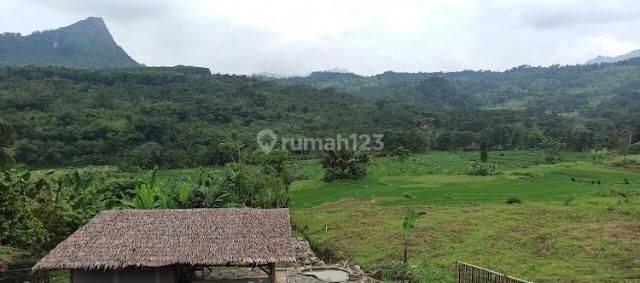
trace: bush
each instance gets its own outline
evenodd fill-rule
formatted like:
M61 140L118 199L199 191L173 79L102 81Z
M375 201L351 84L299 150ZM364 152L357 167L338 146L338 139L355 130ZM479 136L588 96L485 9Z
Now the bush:
M515 197L509 197L506 201L507 204L520 204L522 203L522 199Z
M471 163L467 169L467 175L478 176L488 176L497 175L501 174L501 173L496 164L491 163L477 162L478 161Z
M566 149L566 144L553 140L548 140L544 142L545 154L545 161L551 164L555 164L561 160L561 152Z
M410 150L402 146L399 146L394 149L394 154L398 160L398 161L403 162L407 160L410 156Z
M409 265L398 262L382 262L375 265L370 272L374 278L381 280L390 280L396 282L420 282L418 272L415 268L410 267Z
M360 179L368 174L368 167L371 162L371 157L366 153L361 151L343 150L338 151L328 151L323 154L321 160L321 164L325 171L325 181L330 182L337 179Z
M569 205L575 200L575 196L574 195L570 195L566 197L563 200L564 205Z
M601 148L603 149L591 149L590 153L589 154L589 158L593 161L600 161L608 159L612 157L614 153L606 148Z
M29 249L40 245L46 241L47 237L47 233L42 224L36 217L30 209L29 204L29 199L21 193L25 191L32 185L28 182L29 173L12 171L0 172L0 245L6 245L23 249Z
M628 151L629 154L640 154L640 142L632 144L629 148Z
M415 199L416 197L416 196L410 193L406 192L402 194L402 196L407 199Z
M247 169L248 167L235 163L231 163L226 166L221 174L202 172L196 185L191 191L187 203L190 208L244 207L269 208L281 208L286 207L290 204L289 191L289 187L291 179L287 169L288 165L284 165L279 162L268 162L262 164L262 167L256 172L252 172Z
M612 165L616 166L617 167L629 169L638 170L640 169L640 162L634 159L624 158L620 160L612 163Z

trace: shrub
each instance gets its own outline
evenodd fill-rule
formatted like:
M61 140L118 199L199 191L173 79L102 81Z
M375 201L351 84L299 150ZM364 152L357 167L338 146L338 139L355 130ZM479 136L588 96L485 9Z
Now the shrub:
M488 162L488 151L486 142L482 142L480 145L480 160L483 164L484 163Z
M0 172L0 245L6 245L23 249L32 248L45 242L47 238L47 233L42 224L36 217L29 208L29 199L22 194L31 184L28 183L28 177L24 179L25 173L13 171Z
M402 196L407 199L414 199L417 197L412 194L407 192L406 192L402 194Z
M226 166L221 174L202 172L196 185L191 191L187 202L189 207L196 208L239 207L274 208L279 208L286 207L290 204L289 191L289 186L291 178L286 169L288 166L275 162L276 166L271 162L262 164L261 169L256 172L249 171L246 166L235 163L231 163Z
M506 201L507 204L520 204L522 203L522 199L515 197L509 197Z
M420 282L419 278L418 271L407 264L404 264L400 262L381 262L374 266L370 272L374 278L381 280L390 280L396 282Z
M613 191L610 193L614 194L620 198L619 201L620 202L629 203L630 199L637 196L640 195L640 192L628 191Z
M478 176L488 176L497 175L501 174L496 164L480 162L472 162L467 169L467 175Z
M634 159L626 158L624 158L620 160L612 163L614 166L623 168L632 169L636 169L640 168L640 162Z
M631 145L628 149L628 153L631 154L640 154L640 142L639 142Z
M561 160L561 152L566 149L566 144L551 139L546 141L545 141L544 145L543 145L545 149L545 161L546 161L551 164L555 164Z
M410 150L402 146L399 146L394 149L394 154L399 161L402 162L406 161L410 156Z
M292 181L309 180L311 178L312 174L309 170L307 170L299 168L294 168L291 173L290 179L291 178Z
M612 157L614 153L606 148L601 148L603 149L592 149L589 153L589 158L593 161L600 161L608 159Z
M566 197L563 200L564 205L569 205L575 200L575 196L574 195L570 195Z
M343 150L338 151L328 151L323 154L321 158L321 164L325 171L325 181L330 182L337 179L360 179L368 174L368 167L371 162L371 157L366 153L361 151Z

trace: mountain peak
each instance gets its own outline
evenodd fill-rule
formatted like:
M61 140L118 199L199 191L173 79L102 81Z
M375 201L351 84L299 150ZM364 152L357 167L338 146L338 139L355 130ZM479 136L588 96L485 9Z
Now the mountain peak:
M79 21L78 23L83 22L95 22L105 24L103 19L100 17L89 17L84 20Z
M85 68L124 68L140 66L116 43L102 18L98 17L89 17L71 25L53 30L35 32L27 36L0 37L0 65L49 65Z
M104 20L100 17L89 17L87 18L79 21L66 27L66 28L79 27L83 27L88 28L108 30L108 29Z

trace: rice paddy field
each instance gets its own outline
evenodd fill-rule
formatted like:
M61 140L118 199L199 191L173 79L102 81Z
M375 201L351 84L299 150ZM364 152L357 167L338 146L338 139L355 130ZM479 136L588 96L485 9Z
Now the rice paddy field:
M354 262L369 270L379 271L381 262L401 262L403 238L402 220L407 208L418 212L416 228L409 241L409 261L414 272L425 282L450 282L455 280L454 262L462 261L538 282L601 282L640 281L640 166L635 158L623 164L619 158L596 162L589 159L586 153L564 153L562 163L552 165L546 164L542 153L534 151L491 152L489 161L498 164L501 174L496 176L467 176L465 171L469 163L478 159L478 153L436 152L414 156L403 162L390 158L377 158L369 175L361 180L323 182L321 169L317 161L307 160L300 165L311 174L309 179L295 182L291 191L293 222L296 227L325 258Z

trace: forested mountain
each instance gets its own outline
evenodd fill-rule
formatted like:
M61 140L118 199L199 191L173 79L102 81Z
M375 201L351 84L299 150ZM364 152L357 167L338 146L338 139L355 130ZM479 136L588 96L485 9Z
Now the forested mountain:
M23 36L17 33L6 33L0 34L0 65L18 65L65 66L83 68L116 68L139 67L140 65L129 56L114 40L104 22L101 18L90 17L69 26L57 29L33 33L27 36Z
M635 50L628 53L618 56L609 57L607 56L598 56L586 62L586 64L594 64L609 63L613 63L622 61L634 58L640 57L640 50Z
M389 73L369 78L348 74L339 75L354 93L336 88L318 88L302 85L284 85L243 76L211 75L208 69L188 67L158 68L142 68L126 70L87 70L58 67L0 67L0 117L16 127L18 141L10 147L18 161L36 167L99 165L187 167L223 164L232 156L221 144L228 141L229 131L237 130L246 147L255 148L256 133L265 128L272 129L282 137L332 137L354 133L384 133L385 149L392 150L400 144L416 152L432 149L455 149L482 141L505 148L539 148L549 141L564 141L571 150L584 150L596 147L621 147L640 121L638 94L640 68L635 62L604 67L594 66L542 68L521 67L504 73L488 72L467 72L443 74L411 74ZM528 102L514 107L487 108L482 105L503 101L505 105L512 100Z
M421 103L427 105L474 106L484 109L531 109L578 119L590 119L603 117L618 120L625 120L622 116L628 114L624 109L611 112L610 104L624 97L635 99L640 85L640 57L612 64L540 67L522 66L502 72L486 71L468 71L444 73L406 73L388 72L370 77L349 74L317 72L305 77L299 77L271 80L284 85L308 85L322 88L329 87L353 93L360 96L390 101ZM429 91L425 84L441 84L445 89ZM628 107L640 104L635 100Z

